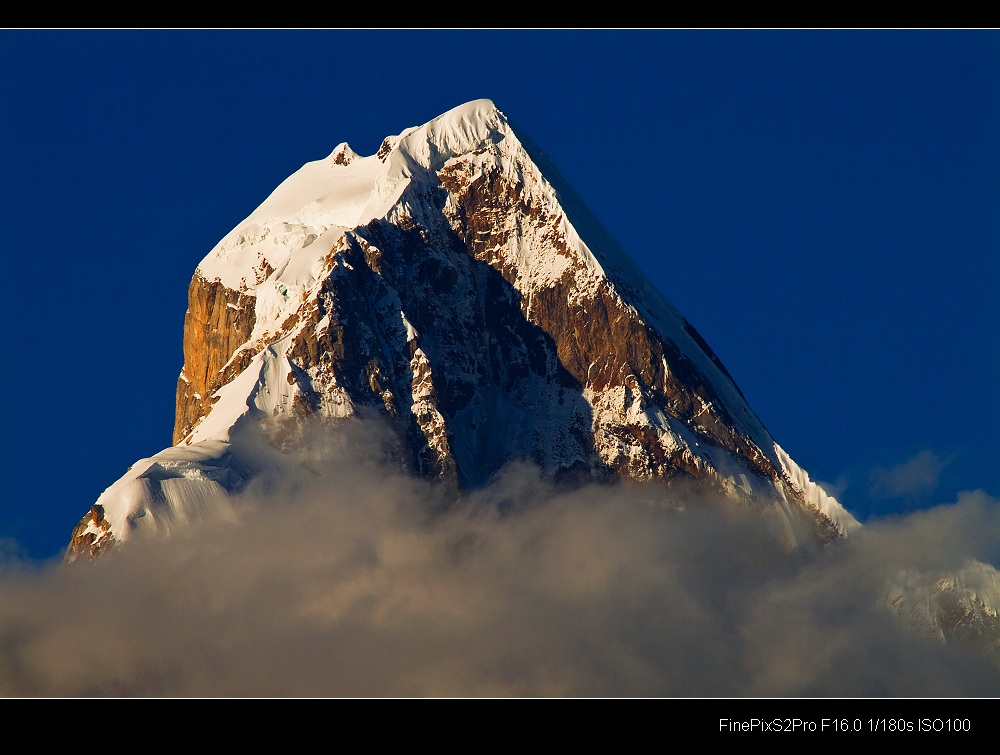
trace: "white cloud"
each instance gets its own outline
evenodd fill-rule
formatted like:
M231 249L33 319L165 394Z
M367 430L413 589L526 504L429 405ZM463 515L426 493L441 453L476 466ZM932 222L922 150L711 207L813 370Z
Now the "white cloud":
M942 459L931 451L924 450L912 458L892 468L876 468L871 472L870 497L876 500L903 497L933 492L937 488L940 476L948 461Z
M848 696L995 696L1000 694L1000 670L975 653L957 651L906 629L883 605L885 581L902 570L948 569L968 558L999 559L997 500L973 493L952 505L865 529L864 535L808 560L786 553L778 526L767 516L744 511L700 493L624 484L561 491L541 479L530 466L513 466L493 485L456 503L447 501L434 486L357 457L326 461L324 473L262 482L246 492L237 522L206 522L165 540L134 540L98 563L17 574L9 566L0 584L0 694L7 696L661 696L665 697ZM352 438L347 448L366 447Z

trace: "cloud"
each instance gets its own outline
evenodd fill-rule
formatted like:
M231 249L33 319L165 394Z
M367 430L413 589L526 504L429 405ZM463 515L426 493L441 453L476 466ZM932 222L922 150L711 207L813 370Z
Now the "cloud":
M942 471L950 461L942 459L931 451L925 450L905 462L889 469L878 467L871 472L871 480L870 497L875 500L881 500L919 495L932 492L936 489Z
M787 550L780 516L746 511L698 491L629 484L561 488L541 478L531 465L512 465L491 486L456 502L434 486L357 453L369 441L352 438L312 473L287 467L241 494L236 521L207 521L161 540L132 540L99 563L36 568L8 566L0 579L0 694L7 696L299 697L552 696L756 697L761 696L995 696L1000 693L1000 671L981 656L914 631L885 606L886 586L900 573L931 574L999 556L997 501L977 492L940 509L867 527L863 535L811 557Z

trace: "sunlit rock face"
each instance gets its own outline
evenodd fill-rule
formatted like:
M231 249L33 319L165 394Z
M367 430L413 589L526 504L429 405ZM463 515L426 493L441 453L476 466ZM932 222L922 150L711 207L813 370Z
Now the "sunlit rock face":
M66 554L70 560L103 552L83 535L102 527L101 543L121 543L133 531L191 520L216 492L237 493L254 474L253 464L240 454L234 429L248 422L260 422L270 443L280 451L302 444L304 419L332 423L378 416L397 431L392 453L414 473L438 480L458 493L485 484L511 461L531 461L550 477L583 480L695 481L747 506L779 509L787 517L789 546L823 544L848 534L858 523L778 447L701 335L655 290L564 183L554 166L489 100L477 100L385 140L375 156L359 156L345 144L294 173L200 262L190 283L184 333L184 366L178 381L174 446L136 465L98 500L103 519L88 511Z

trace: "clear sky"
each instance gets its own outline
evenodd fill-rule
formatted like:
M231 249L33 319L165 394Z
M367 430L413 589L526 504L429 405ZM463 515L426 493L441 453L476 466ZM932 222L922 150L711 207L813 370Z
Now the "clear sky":
M596 215L711 345L779 444L861 520L951 502L965 489L1000 495L1000 312L1000 31L907 30L0 30L1 213L9 237L4 254L3 472L7 485L0 503L0 550L41 558L60 555L76 522L131 463L170 445L187 285L198 262L288 175L346 140L358 154L372 154L382 140L476 98L490 98L553 159Z

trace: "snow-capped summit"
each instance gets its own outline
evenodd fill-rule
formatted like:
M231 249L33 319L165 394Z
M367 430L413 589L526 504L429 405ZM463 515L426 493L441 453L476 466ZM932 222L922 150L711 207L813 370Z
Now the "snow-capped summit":
M106 490L74 532L66 558L98 554L138 530L165 531L209 508L226 507L256 471L239 445L237 428L257 422L277 448L293 446L304 417L332 423L347 417L378 415L400 432L399 455L414 472L463 490L484 484L509 461L530 460L551 476L700 482L738 502L784 511L790 544L829 542L859 526L853 517L810 478L771 437L715 354L695 330L651 284L572 192L551 163L489 99L468 102L424 124L385 138L375 155L361 156L342 141L330 154L295 171L202 259L192 277L184 333L184 366L178 381L174 446L142 461Z

